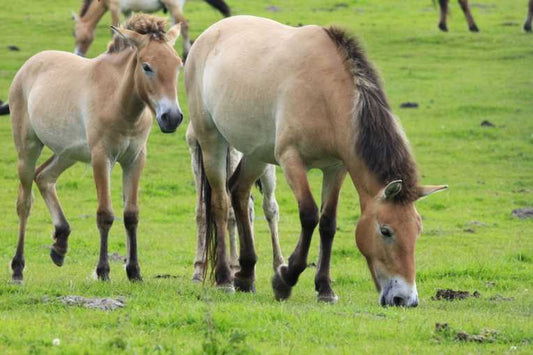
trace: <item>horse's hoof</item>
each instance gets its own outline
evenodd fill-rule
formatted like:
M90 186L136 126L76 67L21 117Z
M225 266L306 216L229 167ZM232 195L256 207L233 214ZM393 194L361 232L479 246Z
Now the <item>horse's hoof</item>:
M472 25L474 26L469 27L469 30L472 32L480 32L479 27L478 29L477 25Z
M524 31L527 32L532 32L532 28L531 24L524 24Z
M57 252L53 246L52 247L50 250L50 256L55 265L59 266L60 267L63 265L65 256Z
M440 23L439 23L438 27L441 31L446 32L448 32L448 29L446 24Z
M12 283L15 284L19 285L23 284L23 277L22 273L15 273L15 271L12 275Z
M285 282L282 277L278 270L277 270L272 279L272 286L274 293L275 299L278 301L282 301L287 299L291 296L292 287Z
M97 267L96 270L96 276L98 280L103 281L109 281L110 279L109 275L110 271L109 267Z
M205 280L204 279L202 274L194 273L192 277L192 281L197 283L201 283Z
M327 293L317 295L317 301L331 304L337 304L339 297L332 291Z
M237 291L244 292L256 293L256 289L255 287L254 280L245 279L241 279L236 277L235 279L234 277L234 286Z
M224 293L233 294L235 293L235 289L233 285L234 284L221 284L216 286L217 289L224 292Z
M128 279L133 282L142 282L142 277L140 271L140 269L138 265L134 265L130 266L126 266L126 271Z

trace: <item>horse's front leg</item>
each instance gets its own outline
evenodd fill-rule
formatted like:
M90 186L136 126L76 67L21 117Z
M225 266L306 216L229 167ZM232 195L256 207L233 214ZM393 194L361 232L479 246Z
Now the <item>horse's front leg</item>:
M297 283L299 276L307 267L307 258L313 232L318 223L318 208L313 198L307 177L307 168L304 164L299 154L296 150L291 150L283 154L279 160L285 176L298 202L300 220L302 229L298 243L294 251L290 257L288 265L284 264L279 267L272 280L272 285L276 300L284 300L290 297L292 287Z
M447 17L449 0L439 0L440 10L440 18L438 26L440 30L446 32L448 31L447 24Z
M100 235L100 255L98 264L96 270L97 277L101 280L109 280L109 275L110 269L108 259L108 237L109 231L113 223L114 219L111 202L110 189L110 175L112 164L110 160L105 153L103 149L95 149L92 153L92 162L93 172L97 193L98 202L97 217L97 225Z
M467 21L469 28L470 32L479 32L479 29L475 23L469 7L468 0L458 0L459 3L463 11Z
M122 164L123 174L123 188L124 210L124 223L127 234L127 257L126 270L129 281L142 281L137 253L137 237L138 215L138 192L139 182L145 162L146 153L144 147L134 161L127 164Z
M320 241L321 239L318 265L315 280L315 288L318 294L317 297L318 301L333 303L337 302L338 298L331 287L330 268L331 253L333 241L336 230L337 209L340 190L346 174L346 170L343 166L339 168L333 168L324 170L324 175L322 191L322 199L321 214L319 223Z

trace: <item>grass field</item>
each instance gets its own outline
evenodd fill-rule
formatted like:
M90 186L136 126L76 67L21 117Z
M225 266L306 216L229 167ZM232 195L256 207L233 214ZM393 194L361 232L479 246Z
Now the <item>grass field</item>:
M228 0L235 14L256 14L290 24L339 24L358 34L382 75L395 112L401 119L419 164L423 184L448 184L450 189L416 204L426 227L417 245L417 280L420 303L417 309L381 308L366 263L354 244L354 229L359 213L357 194L348 180L342 192L332 264L333 287L341 299L335 306L316 303L313 268L305 271L289 302L276 303L269 284L272 275L270 239L256 193L257 294L228 295L190 281L195 250L194 189L183 124L174 135L163 135L155 126L149 140L149 154L140 192L139 252L144 283L129 284L120 261L111 263L111 282L101 283L90 277L97 262L99 240L95 222L96 196L90 167L80 163L65 173L58 183L58 193L72 228L69 253L62 268L55 267L47 254L53 228L45 205L35 188L35 201L27 232L25 284L11 285L8 264L14 253L18 226L15 208L17 189L16 156L8 117L0 118L0 265L0 353L273 353L533 353L533 221L512 217L512 209L533 206L533 77L531 69L533 36L520 31L526 8L526 0L477 0L472 9L482 33L470 34L456 1L451 4L450 33L437 31L438 14L430 0L271 0ZM35 1L0 0L0 98L5 100L15 71L32 55L44 49L74 50L69 9L79 11L79 0ZM281 245L287 258L296 243L300 227L296 203L283 177L278 173ZM126 307L113 311L103 311L63 305L54 298L66 295L93 297L125 297ZM200 0L192 0L185 6L194 38L221 16ZM480 292L481 297L452 302L431 300L440 287ZM110 35L108 14L99 26L89 57L103 52ZM125 255L125 233L119 217L110 235L110 251ZM497 331L488 343L457 341L457 331L480 335L486 329ZM113 173L113 201L116 215L121 217L121 176L119 167ZM313 188L318 197L321 173L310 171ZM319 240L315 234L309 260L316 260ZM419 102L419 109L400 109L401 102ZM180 103L187 114L186 98L180 77ZM449 323L449 330L437 332L434 323ZM172 274L177 278L155 279L158 274ZM496 127L480 127L482 120L493 122ZM8 51L7 45L19 45L20 52ZM280 11L266 10L272 4ZM50 156L45 150L40 161Z

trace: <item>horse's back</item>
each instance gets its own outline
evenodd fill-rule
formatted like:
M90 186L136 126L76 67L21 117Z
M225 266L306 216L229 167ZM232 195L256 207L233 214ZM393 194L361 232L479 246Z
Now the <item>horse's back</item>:
M283 140L292 142L299 140L304 144L315 145L316 142L300 140L301 137L317 136L306 130L330 131L326 117L329 112L327 97L333 89L346 89L353 96L353 83L334 44L323 28L318 26L290 27L267 19L248 16L238 16L220 21L204 32L194 43L186 64L185 76L188 98L197 106L199 102L209 114L217 128L229 143L246 154L259 154L266 162L275 163L275 154ZM333 84L344 80L350 86L340 87ZM317 124L308 124L312 119ZM349 101L347 111L352 108Z

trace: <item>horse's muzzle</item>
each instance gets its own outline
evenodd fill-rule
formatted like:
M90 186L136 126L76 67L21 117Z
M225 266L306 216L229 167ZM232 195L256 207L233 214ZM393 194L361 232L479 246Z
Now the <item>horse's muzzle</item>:
M412 285L406 282L403 278L399 277L391 277L381 288L380 296L379 301L382 306L393 306L410 307L414 307L418 306L418 295L416 285Z
M165 112L164 112L157 116L157 120L161 130L164 133L174 133L183 120L183 113L178 110L170 110Z

